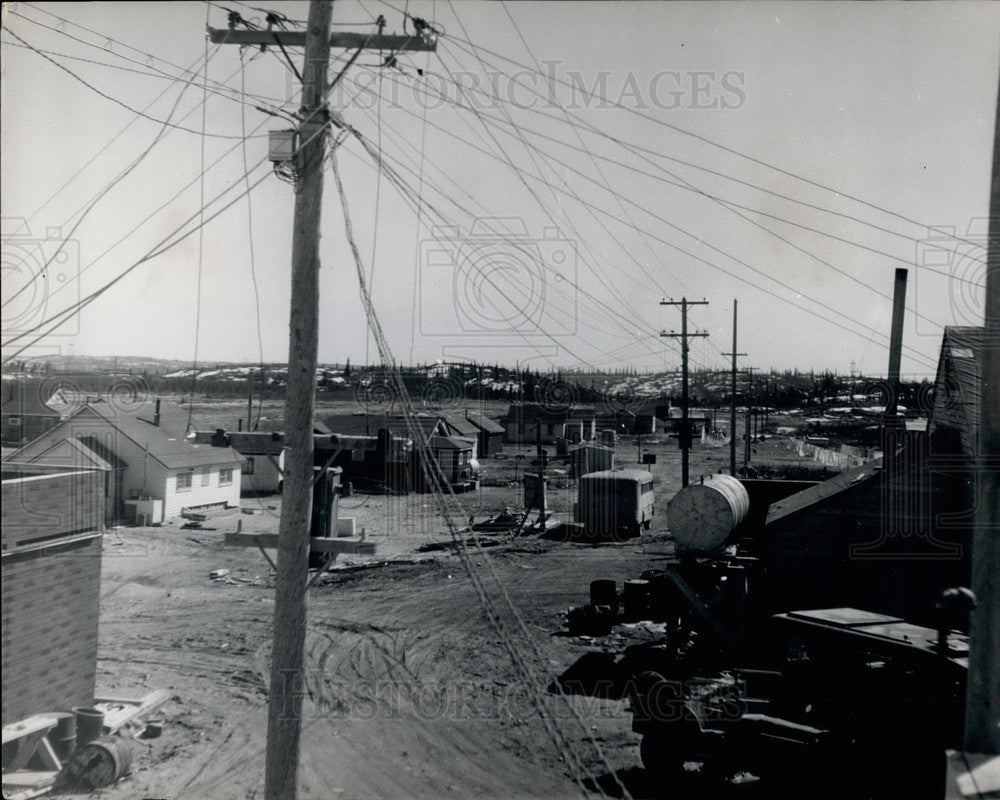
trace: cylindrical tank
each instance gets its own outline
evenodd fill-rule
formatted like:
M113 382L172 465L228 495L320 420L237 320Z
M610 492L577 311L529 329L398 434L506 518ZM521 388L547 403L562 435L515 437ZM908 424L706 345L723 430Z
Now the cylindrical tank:
M709 552L725 546L733 531L745 517L749 509L749 497L745 487L735 478L721 473L705 479L701 483L692 484L678 492L668 505L667 518L669 530L674 537L677 549L696 552Z
M103 711L87 707L74 707L72 710L75 716L75 726L76 746L81 746L90 742L102 735L105 715Z

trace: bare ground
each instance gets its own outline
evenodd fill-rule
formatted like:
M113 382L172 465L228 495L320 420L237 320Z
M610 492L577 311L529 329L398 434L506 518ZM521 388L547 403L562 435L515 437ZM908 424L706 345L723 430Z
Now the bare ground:
M675 443L662 439L644 448L657 453L658 525L639 539L620 544L590 545L523 538L472 551L464 561L452 548L422 554L422 546L451 541L431 495L355 495L342 501L341 516L355 516L379 549L374 559L344 559L326 582L310 589L299 795L304 798L489 797L566 797L601 793L622 796L619 780L636 796L644 794L638 749L624 702L548 692L551 680L589 650L621 648L628 631L598 642L562 635L562 613L586 600L591 579L635 577L672 552L663 511L678 485L679 461ZM106 798L262 798L273 593L269 566L258 550L225 547L225 530L277 530L280 498L245 500L245 510L214 513L205 525L216 530L184 530L179 524L108 531L103 559L98 694L137 695L162 687L174 697L156 713L164 723L161 737L133 742L133 774L99 796ZM462 515L494 513L519 502L520 489L510 484L527 462L515 459L485 463L488 486L462 498ZM692 476L728 466L728 448L705 445L692 453ZM556 477L550 503L557 512L569 511L573 484ZM634 443L619 447L621 465L637 459ZM776 443L768 457L778 461L797 458ZM228 568L227 580L212 581L209 572Z

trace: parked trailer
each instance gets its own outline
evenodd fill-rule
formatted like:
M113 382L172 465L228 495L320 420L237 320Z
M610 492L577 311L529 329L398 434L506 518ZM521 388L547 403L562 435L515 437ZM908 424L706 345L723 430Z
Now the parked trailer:
M589 535L617 537L622 534L630 537L639 535L641 526L649 530L654 512L653 478L651 473L636 468L617 471L609 470L590 473L581 477L578 482L578 496L576 506L576 521L583 524L585 533Z

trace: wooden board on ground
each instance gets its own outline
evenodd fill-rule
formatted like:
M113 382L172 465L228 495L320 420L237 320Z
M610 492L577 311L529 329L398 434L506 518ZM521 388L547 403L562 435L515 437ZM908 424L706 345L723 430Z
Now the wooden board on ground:
M117 698L98 698L95 702L95 707L105 712L105 716L103 734L113 734L134 719L138 718L161 705L172 697L172 693L167 690L156 690L137 700Z
M48 793L52 786L58 773L54 771L39 771L20 770L4 773L2 781L3 787L3 800L28 800Z
M312 552L336 554L347 554L374 555L376 551L376 543L366 541L356 538L329 538L311 537L310 548ZM278 534L254 534L238 532L226 532L225 537L225 544L230 546L270 548L275 550L278 546Z

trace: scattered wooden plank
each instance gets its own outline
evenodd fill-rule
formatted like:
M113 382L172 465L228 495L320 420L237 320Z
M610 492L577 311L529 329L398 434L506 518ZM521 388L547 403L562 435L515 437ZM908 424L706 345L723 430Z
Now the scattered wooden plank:
M100 698L96 700L95 706L105 712L104 734L113 734L132 720L137 718L163 704L172 697L172 692L165 690L157 690L145 696L138 703L134 701L124 702Z
M332 538L311 537L310 550L314 552L336 554L356 554L373 555L376 551L376 543L362 540L358 538ZM224 542L228 546L251 547L278 549L278 534L256 534L236 532L226 532Z
M39 731L46 733L58 724L58 719L51 715L37 714L15 723L3 726L2 731L2 744L6 744Z
M43 736L39 741L36 750L36 754L44 767L48 770L57 772L62 769L62 764L48 740L47 736Z
M2 781L4 800L30 800L48 793L51 789L58 773L54 771L40 771L18 770L5 772Z

